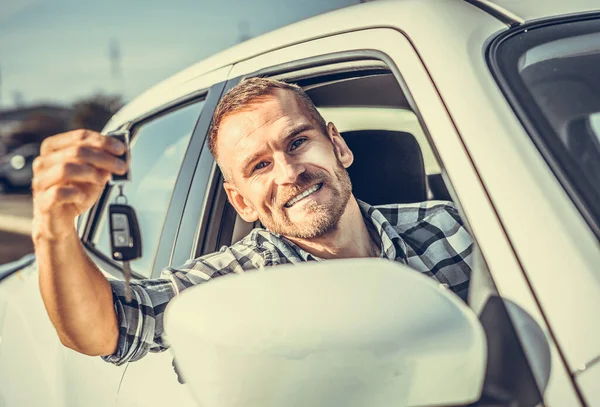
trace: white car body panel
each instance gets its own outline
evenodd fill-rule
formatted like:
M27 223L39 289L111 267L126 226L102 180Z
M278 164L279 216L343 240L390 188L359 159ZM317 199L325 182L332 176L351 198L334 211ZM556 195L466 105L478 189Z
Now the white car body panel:
M589 406L595 406L600 404L600 363L596 363L588 369L584 371L578 375L576 380L582 391L583 397Z
M110 365L98 358L91 358L64 347L60 342L43 305L39 288L36 263L11 275L0 284L0 372L0 406L25 406L32 407L63 406L72 407L84 405L102 406L113 405L125 366L117 367Z
M156 406L198 407L191 394L188 384L179 383L173 367L173 354L170 350L159 353L150 353L140 360L129 364L118 393L116 407Z

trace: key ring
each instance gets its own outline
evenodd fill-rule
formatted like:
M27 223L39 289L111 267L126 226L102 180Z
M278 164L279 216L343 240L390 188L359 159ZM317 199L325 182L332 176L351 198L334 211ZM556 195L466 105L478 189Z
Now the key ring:
M119 198L122 198L123 200L122 204L128 204L128 202L127 197L124 195L123 190L123 185L118 185L119 189L119 193L115 199L115 203L119 203Z

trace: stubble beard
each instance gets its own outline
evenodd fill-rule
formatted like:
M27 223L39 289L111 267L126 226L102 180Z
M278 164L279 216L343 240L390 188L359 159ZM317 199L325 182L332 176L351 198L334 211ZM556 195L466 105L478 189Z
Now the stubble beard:
M338 166L334 172L335 180L327 174L305 173L299 177L299 190L316 182L323 182L323 188L329 188L332 193L332 198L328 202L321 204L314 202L300 203L304 206L305 218L295 222L291 220L283 205L288 200L295 195L286 196L285 201L279 200L278 210L276 216L266 216L262 214L258 218L264 226L272 232L286 237L298 239L314 239L322 236L334 229L338 224L341 217L344 213L352 192L351 182L347 171L338 160Z

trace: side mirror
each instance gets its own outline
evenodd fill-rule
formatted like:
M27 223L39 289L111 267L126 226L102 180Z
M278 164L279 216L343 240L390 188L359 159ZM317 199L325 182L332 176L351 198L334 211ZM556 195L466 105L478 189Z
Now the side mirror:
M165 329L180 369L197 402L204 407L265 407L336 406L353 407L457 405L472 403L480 398L486 367L486 344L483 329L474 313L456 296L431 279L401 264L379 259L354 259L304 263L300 265L282 266L222 278L187 290L171 302L166 311Z

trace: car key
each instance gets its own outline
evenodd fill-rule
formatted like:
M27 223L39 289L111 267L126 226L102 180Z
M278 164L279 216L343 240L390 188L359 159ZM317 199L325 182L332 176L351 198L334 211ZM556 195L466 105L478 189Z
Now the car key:
M127 182L131 180L130 160L130 132L127 130L116 130L106 134L107 137L111 137L116 139L120 141L124 144L126 148L124 153L116 158L123 160L127 165L127 172L122 175L115 174L111 174L111 178L110 183L114 185L118 185Z
M125 200L125 203L118 203L118 198L125 198L122 192L122 186L119 186L121 191L115 203L111 203L108 208L110 233L111 253L113 260L122 261L125 280L125 294L127 303L131 302L132 297L130 284L131 276L131 272L130 261L140 258L142 254L142 250L141 235L135 211Z

